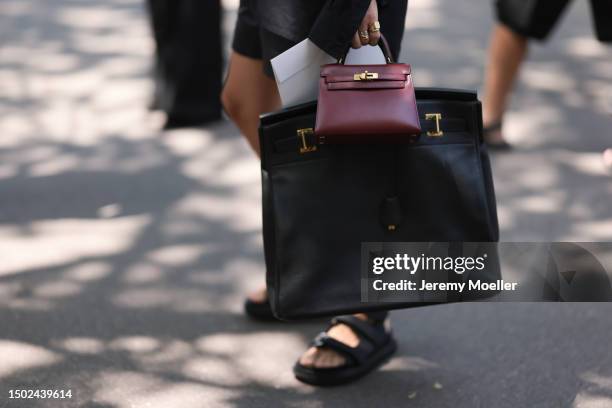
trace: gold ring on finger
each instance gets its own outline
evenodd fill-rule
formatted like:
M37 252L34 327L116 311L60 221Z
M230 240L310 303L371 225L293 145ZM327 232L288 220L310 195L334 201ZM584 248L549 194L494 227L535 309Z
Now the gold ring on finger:
M369 39L369 35L368 31L359 31L359 34L360 38L365 39L363 40L367 40Z
M371 33L379 32L381 27L379 21L375 21L369 26L368 31Z

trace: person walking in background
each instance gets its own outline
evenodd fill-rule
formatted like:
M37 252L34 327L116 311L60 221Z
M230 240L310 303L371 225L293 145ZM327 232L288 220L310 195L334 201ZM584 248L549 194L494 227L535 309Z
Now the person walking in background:
M221 10L220 0L148 0L148 4L156 47L155 52L154 73L155 87L152 108L164 111L167 116L164 128L168 129L181 127L198 126L220 119L221 113L220 95L222 75Z
M506 110L509 95L520 68L527 54L529 39L545 40L571 1L567 0L497 0L496 9L498 22L493 29L490 42L483 104L484 138L490 148L496 150L508 150L511 146L506 142L502 132L504 114ZM603 42L612 42L612 1L606 0L591 0L591 5L597 38Z
M240 129L255 152L259 155L258 128L260 114L277 110L282 106L269 60L308 37L313 43L333 57L338 58L345 54L351 44L355 49L368 44L374 45L378 43L381 29L389 43L393 56L397 59L404 28L408 0L241 0L235 31L228 75L222 94L222 102L226 112ZM387 312L338 317L333 320L328 330L317 337L312 347L305 352L294 367L295 376L302 381L314 384L327 385L347 382L367 373L382 363L395 349L395 342L386 321ZM265 287L249 296L245 304L246 314L259 319L273 319ZM387 348L391 353L382 353Z

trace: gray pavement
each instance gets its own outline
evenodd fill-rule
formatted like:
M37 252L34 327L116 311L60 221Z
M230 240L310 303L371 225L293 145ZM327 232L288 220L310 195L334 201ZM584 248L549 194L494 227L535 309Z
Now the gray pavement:
M318 389L298 383L291 375L291 365L324 323L255 324L240 313L244 292L263 282L258 163L232 125L226 122L205 128L159 133L160 116L145 110L152 87L148 78L152 46L140 0L1 0L0 5L0 384L0 407L218 407L330 406L487 407L612 407L611 305L603 304L462 304L393 312L394 324L400 347L397 356L376 373L355 384L335 389ZM513 154L493 157L503 240L609 240L612 235L612 180L601 165L600 151L612 144L612 50L593 41L586 2L576 2L548 47L535 46L514 97L508 123L508 136L519 147ZM402 59L413 64L416 85L480 88L487 34L491 24L490 2L413 0L408 17ZM73 399L60 401L8 401L8 389L72 389ZM236 1L227 1L226 27L235 19Z

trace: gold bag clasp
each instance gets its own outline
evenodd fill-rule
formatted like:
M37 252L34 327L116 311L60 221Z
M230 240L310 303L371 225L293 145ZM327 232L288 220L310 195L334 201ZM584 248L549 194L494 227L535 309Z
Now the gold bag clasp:
M442 114L440 113L429 113L425 115L425 119L428 120L435 120L436 127L435 131L429 131L427 132L427 136L434 137L439 137L443 136L444 132L441 130L440 126L440 122L442 118Z
M366 71L359 73L354 74L354 81L360 81L378 79L379 77L378 73L374 72L370 72Z
M314 132L312 128L305 128L303 129L298 129L297 134L300 139L301 145L299 150L300 154L308 153L313 152L317 150L317 146L313 144L314 145L309 145L307 140L307 136L311 136Z

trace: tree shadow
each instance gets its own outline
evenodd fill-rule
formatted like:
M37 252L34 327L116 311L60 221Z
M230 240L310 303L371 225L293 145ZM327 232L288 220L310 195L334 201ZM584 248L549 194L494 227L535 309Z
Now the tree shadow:
M3 83L8 90L0 101L0 126L8 136L0 142L0 307L0 395L13 388L73 389L76 398L55 403L62 406L346 406L567 406L580 398L611 402L609 379L612 375L607 343L598 341L610 332L607 305L459 305L430 307L394 313L395 330L401 346L398 355L378 373L349 386L321 390L300 384L291 375L291 365L322 325L320 321L301 324L249 322L240 307L246 290L261 282L264 271L260 230L260 198L257 163L234 128L224 122L204 129L156 133L142 110L146 103L148 52L142 2L134 0L109 0L104 3L72 0L50 3L22 0L7 2L0 15ZM415 2L415 17L409 16L403 54L415 67L416 84L474 88L481 82L488 12L476 3L464 0L451 4L432 1ZM564 213L574 211L577 196L594 195L586 223L609 219L609 189L598 195L589 186L607 184L606 177L564 160L564 152L554 153L550 189L558 191L571 186L573 190L549 197L557 204L542 211L523 200L539 192L538 185L521 182L529 177L529 165L543 156L537 142L514 158L494 158L501 202L513 219L503 227L504 236L558 237L581 233ZM560 99L554 91L543 91L533 100L522 87L514 104L552 105L561 119L556 147L581 152L602 148L604 138L584 144L566 137L572 132L605 128L605 121L590 104ZM557 71L580 72L587 62L572 59L555 62ZM568 23L562 39L585 36L584 26ZM597 56L593 73L596 82L610 79ZM592 92L592 82L578 76L572 90ZM28 407L49 406L49 401L28 400ZM540 132L547 124L538 122L531 130ZM542 53L533 66L548 61ZM583 13L570 18L581 23Z

